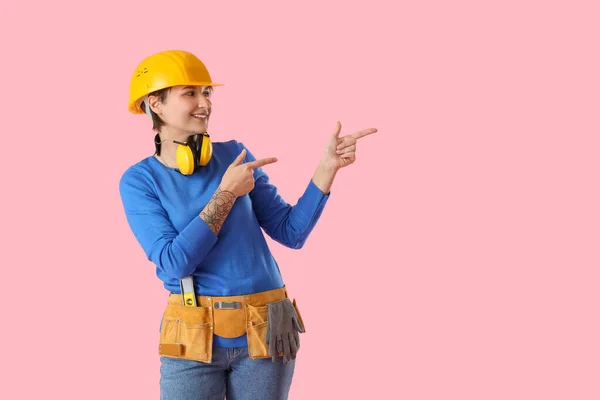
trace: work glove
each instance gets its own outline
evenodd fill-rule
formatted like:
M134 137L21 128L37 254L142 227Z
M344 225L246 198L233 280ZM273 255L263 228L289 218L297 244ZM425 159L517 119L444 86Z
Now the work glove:
M276 363L276 358L282 355L284 364L286 364L292 359L296 359L296 354L300 346L299 337L299 332L303 333L305 330L300 321L299 317L293 304L287 297L286 299L273 303L267 304L268 312L266 342L269 346L269 354L272 358L272 362Z

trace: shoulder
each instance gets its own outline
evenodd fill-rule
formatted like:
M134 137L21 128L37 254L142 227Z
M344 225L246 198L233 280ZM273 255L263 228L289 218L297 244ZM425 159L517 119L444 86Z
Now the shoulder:
M226 159L230 159L232 162L236 158L245 147L242 143L235 140L231 140L226 142L217 142L213 143L213 152L217 155L219 155Z
M229 140L231 141L221 142L213 142L213 150L216 152L222 152L241 151L244 145L236 140Z
M153 179L156 174L156 169L158 162L157 160L153 160L154 156L150 156L128 167L123 173L120 178L119 185L121 192L128 187L146 187L148 188L152 186Z

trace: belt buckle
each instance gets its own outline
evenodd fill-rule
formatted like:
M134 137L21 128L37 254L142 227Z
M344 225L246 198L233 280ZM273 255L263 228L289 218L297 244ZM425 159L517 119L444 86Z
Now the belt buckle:
M241 307L241 302L215 302L214 304L214 308L217 309L240 309Z

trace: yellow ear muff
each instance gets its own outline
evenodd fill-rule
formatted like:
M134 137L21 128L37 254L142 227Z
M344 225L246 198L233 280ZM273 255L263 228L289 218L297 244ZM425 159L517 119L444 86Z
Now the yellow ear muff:
M180 171L183 175L191 175L194 171L194 159L192 151L190 147L186 145L178 145L176 152L176 159L178 167Z
M213 148L212 143L208 134L204 134L202 138L202 144L200 152L200 157L199 164L200 166L204 166L208 163L212 156Z

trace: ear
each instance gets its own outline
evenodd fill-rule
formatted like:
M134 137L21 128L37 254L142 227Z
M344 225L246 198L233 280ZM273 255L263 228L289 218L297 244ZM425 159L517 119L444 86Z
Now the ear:
M157 114L160 115L162 114L162 109L163 105L158 96L150 95L148 97L148 102L152 111Z

